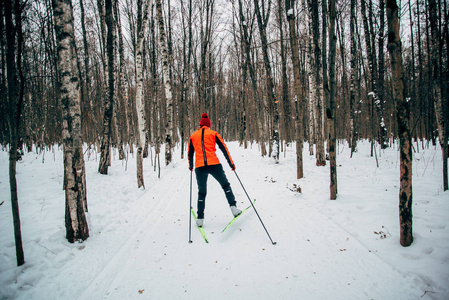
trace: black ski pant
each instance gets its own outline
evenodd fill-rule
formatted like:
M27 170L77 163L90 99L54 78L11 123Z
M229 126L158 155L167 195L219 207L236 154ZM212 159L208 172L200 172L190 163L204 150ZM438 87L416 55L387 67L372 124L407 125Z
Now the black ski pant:
M198 219L204 219L205 200L207 193L207 180L209 174L213 176L219 183L225 192L226 198L230 206L235 206L236 204L235 198L229 183L224 172L222 165L218 164L219 165L213 165L200 167L195 169L198 187L198 212L197 210Z

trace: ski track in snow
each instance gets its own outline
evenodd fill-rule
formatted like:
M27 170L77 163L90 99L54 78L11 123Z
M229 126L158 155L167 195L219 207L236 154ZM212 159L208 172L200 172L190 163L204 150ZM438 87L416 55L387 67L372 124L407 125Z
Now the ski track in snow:
M139 250L141 244L151 237L154 232L163 219L174 200L181 198L178 190L175 194L171 195L169 201L165 201L164 199L166 191L163 191L162 195L157 195L157 199L162 199L155 203L154 207L150 213L142 223L126 242L117 252L102 270L89 285L80 297L80 299L98 299L102 298L102 295L107 295L107 292L116 280L121 277L123 267L128 265L132 259L132 255L128 255ZM186 180L183 180L184 185Z
M305 178L296 181L294 145L287 148L286 159L282 151L279 165L270 158L261 158L257 146L244 150L234 142L228 145L239 175L251 199L257 199L255 206L276 245L272 245L252 208L239 218L225 233L220 233L232 217L223 192L213 177L209 176L204 228L210 244L205 243L192 219L191 231L193 243L188 243L190 174L186 159L179 159L179 149L174 153L175 161L169 166L162 166L161 179L157 178L149 158L144 160L145 190L137 190L135 176L135 159L130 155L126 172L122 162L114 160L107 177L95 173L98 163L94 158L86 159L90 237L85 243L67 244L64 239L64 192L60 189L62 174L61 152L55 153L56 158L38 166L45 169L38 180L22 170L36 170L40 155L29 153L18 165L18 180L26 264L19 268L14 267L11 208L6 202L0 208L1 225L0 236L0 284L7 288L0 290L0 299L305 299L448 299L449 293L444 284L448 278L449 257L444 262L430 260L431 255L448 249L447 221L442 221L429 230L441 235L442 244L423 245L432 217L424 214L430 208L423 199L430 193L434 202L445 200L442 192L431 192L431 172L440 172L441 160L435 164L435 158L420 156L427 164L414 166L417 180L426 180L425 172L430 177L429 190L413 192L416 209L414 220L425 220L427 225L416 224L414 245L405 249L398 245L397 188L399 184L397 151L391 149L380 159L380 169L376 168L374 158L369 158L368 144L355 154L356 158L337 157L339 168L339 193L336 201L328 201L329 167L314 167L314 159L304 152ZM224 164L225 171L240 208L248 206L249 201L232 171ZM8 192L7 177L7 153L0 151L1 193ZM197 194L196 179L193 173L192 199L195 211ZM41 199L37 209L30 209L33 195ZM385 240L375 236L373 230L389 232ZM435 275L421 269L427 265L435 267ZM302 194L291 191L294 183L301 186ZM447 204L442 204L442 219L449 211ZM43 228L35 229L29 220L43 224ZM42 194L43 183L49 188ZM341 148L339 155L348 155Z

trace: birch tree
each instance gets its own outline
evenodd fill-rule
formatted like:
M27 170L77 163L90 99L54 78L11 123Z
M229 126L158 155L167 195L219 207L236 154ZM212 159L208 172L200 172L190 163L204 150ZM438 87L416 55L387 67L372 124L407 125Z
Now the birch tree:
M159 26L159 40L161 48L162 56L162 61L163 81L165 89L166 103L166 114L165 137L165 162L168 166L172 160L173 134L173 107L172 90L172 86L170 80L169 58L167 40L162 12L161 0L156 0L156 5L157 15Z
M64 154L64 186L66 203L65 208L66 237L69 242L73 243L80 240L85 241L89 236L89 232L84 209L86 200L85 185L85 171L82 144L81 125L80 95L76 53L75 46L72 5L71 0L52 0L58 55L58 64L60 72L60 78L59 78L61 101L63 108L63 126L62 131Z
M137 180L138 188L145 188L143 174L143 150L145 145L147 128L146 126L145 105L143 97L143 63L144 41L148 23L148 17L151 6L151 0L145 1L142 5L142 0L138 0L137 7L143 7L141 16L138 16L136 51L135 59L136 69L136 99L135 97L138 123L138 147L136 156L137 170Z
M315 88L313 72L314 61L313 57L312 36L312 27L313 29L312 19L308 10L304 8L304 17L307 21L308 25L306 29L307 33L305 38L306 40L306 46L307 58L305 63L305 67L307 74L307 87L308 95L307 93L308 115L308 129L309 151L309 155L314 155L314 145L316 140L315 135L316 121L315 112L316 110L315 99L316 88ZM303 7L306 8L307 6L306 0L302 0Z
M396 0L386 0L386 8L388 24L388 50L390 54L390 62L392 73L393 98L396 104L397 110L398 135L400 140L400 182L399 201L400 237L400 244L405 247L411 245L413 241L412 220L412 201L413 197L412 190L412 149L410 132L409 127L409 112L408 103L405 98L404 93L402 54L402 45L400 37L399 22L399 8L396 3Z
M112 0L105 0L105 19L107 31L106 42L106 50L107 70L106 75L107 85L107 89L104 106L103 131L101 145L101 156L98 170L100 174L107 174L111 158L110 147L111 133L113 112L114 94L114 76L115 72L114 45L115 36L114 38L114 28ZM97 0L100 2L104 0Z
M90 73L89 71L90 67L89 60L89 48L87 39L87 35L85 17L84 0L79 0L80 10L80 20L82 32L83 39L84 59L84 78L82 78L84 83L84 95L83 99L86 101L85 106L89 107L89 113L84 115L89 115L90 119L91 117L94 122L96 122L95 118L92 116L93 108L92 97L88 91L90 91L91 83ZM88 130L85 131L88 132Z

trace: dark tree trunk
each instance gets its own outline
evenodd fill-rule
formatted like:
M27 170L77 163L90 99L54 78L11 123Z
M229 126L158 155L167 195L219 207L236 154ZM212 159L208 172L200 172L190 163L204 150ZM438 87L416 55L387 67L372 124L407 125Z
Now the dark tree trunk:
M101 146L101 155L98 172L101 174L108 174L108 167L110 163L111 156L110 149L111 133L113 112L114 92L114 76L115 72L114 67L114 43L113 24L114 26L113 17L113 13L112 0L105 0L105 20L107 29L106 48L107 56L106 54L107 62L107 90L104 105L103 132Z
M282 102L284 125L283 132L284 138L287 142L291 142L291 133L290 135L292 125L290 127L291 119L290 104L289 95L289 91L287 71L287 63L286 52L284 42L284 35L282 7L282 0L278 0L278 17L279 21L280 41L281 64L282 68L281 67L282 79L282 98L281 102Z
M9 177L10 185L11 203L14 227L14 232L16 251L17 267L25 263L22 241L16 176L16 166L19 136L20 121L23 104L23 92L24 84L21 65L22 51L22 34L21 13L20 9L21 1L16 1L13 13L12 1L2 1L0 8L4 13L6 37L6 70L7 76L6 80L7 90L8 122L10 151L9 156ZM15 16L15 28L13 22L13 16ZM3 24L3 15L0 20Z
M430 43L432 75L431 76L431 90L433 98L438 129L438 135L443 157L443 187L444 191L448 190L448 147L446 129L445 121L445 116L447 109L447 101L443 101L441 85L441 70L442 66L441 62L440 39L440 31L438 27L437 12L437 5L435 0L429 0L429 14L431 33L431 45Z
M350 81L350 118L349 131L350 133L349 142L351 149L351 158L353 153L357 151L357 141L358 137L355 124L355 114L356 106L355 108L356 88L357 67L356 64L356 50L357 46L356 39L356 17L355 13L356 7L356 0L351 0L350 9L350 38L351 42L350 49L350 66L351 70Z
M336 152L336 134L335 129L336 125L335 110L335 87L336 83L335 76L335 67L336 45L337 38L335 32L336 10L336 0L330 0L330 16L329 39L329 79L330 83L329 102L329 106L327 110L327 114L329 129L329 136L328 140L330 165L330 199L334 201L337 197L337 175Z
M365 4L366 0L361 0L361 6L365 35L365 43L367 51L368 61L370 73L369 88L369 94L372 98L373 103L376 110L377 122L379 133L379 142L382 149L386 149L388 145L387 138L387 132L383 116L383 102L379 99L377 77L378 79L377 64L377 57L376 57L373 28L371 14L372 16L372 6L370 1L369 14L369 18L367 17L366 12L366 6Z
M280 161L279 160L279 151L280 147L279 136L279 115L278 102L274 90L274 86L270 62L268 50L268 44L266 30L267 25L270 13L271 5L270 1L268 5L267 12L263 11L261 12L259 5L259 0L254 0L256 14L259 30L261 40L264 63L265 67L266 79L267 93L269 104L273 109L273 121L272 138L272 142L273 150L272 155L276 162Z
M402 47L399 29L399 10L395 0L387 0L386 8L388 24L388 48L390 55L392 74L393 98L397 107L397 112L398 134L400 141L400 187L399 196L400 242L402 246L406 247L411 245L413 241L412 220L412 201L413 197L412 188L412 149L409 125L409 109L408 104L404 96L403 68L402 59Z
M302 157L304 135L303 132L303 121L304 117L303 108L303 100L301 97L300 67L299 56L299 48L296 30L294 7L294 0L286 0L286 12L290 30L290 42L292 53L293 70L294 74L295 94L294 101L295 99L296 117L296 144L297 166L297 179L303 178L304 175L303 170L303 155Z

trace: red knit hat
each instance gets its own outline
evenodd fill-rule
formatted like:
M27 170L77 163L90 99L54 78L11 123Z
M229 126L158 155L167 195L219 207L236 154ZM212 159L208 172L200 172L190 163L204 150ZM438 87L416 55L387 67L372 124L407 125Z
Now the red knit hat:
M201 117L202 117L199 125L201 127L205 126L210 127L211 127L211 122L207 114L205 113L203 113Z

